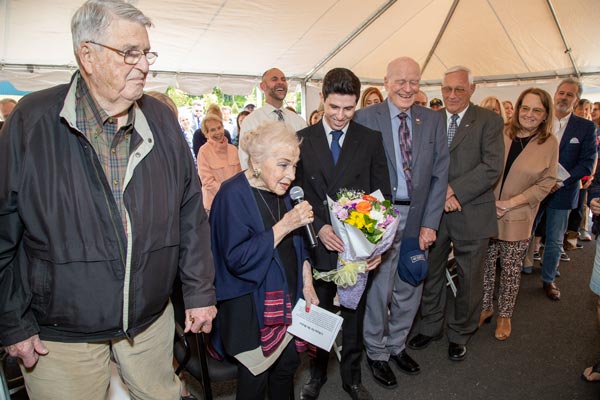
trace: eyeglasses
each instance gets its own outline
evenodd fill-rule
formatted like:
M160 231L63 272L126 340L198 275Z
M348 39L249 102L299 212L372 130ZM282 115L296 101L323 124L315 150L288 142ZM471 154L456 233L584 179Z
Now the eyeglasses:
M129 65L136 65L140 60L144 55L149 65L152 65L156 60L158 56L157 52L146 51L142 51L134 49L131 49L123 51L109 46L92 41L85 41L85 43L89 43L97 45L105 48L115 52L120 55L124 57L124 62Z
M519 111L522 113L527 114L531 111L534 115L540 116L544 114L545 114L545 110L542 108L532 108L528 106L520 106Z
M455 95L460 96L464 95L466 91L466 89L461 87L454 87L456 88L448 87L442 87L441 90L444 95L448 95L452 94L453 91Z

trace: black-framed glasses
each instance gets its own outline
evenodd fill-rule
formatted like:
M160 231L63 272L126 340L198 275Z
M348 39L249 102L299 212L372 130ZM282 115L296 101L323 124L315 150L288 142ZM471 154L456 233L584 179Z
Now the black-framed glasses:
M85 43L89 43L97 45L105 48L115 52L124 57L124 63L131 65L136 65L140 60L144 55L149 65L152 65L156 60L158 56L158 52L135 50L137 49L131 49L123 51L109 46L92 41L85 41Z

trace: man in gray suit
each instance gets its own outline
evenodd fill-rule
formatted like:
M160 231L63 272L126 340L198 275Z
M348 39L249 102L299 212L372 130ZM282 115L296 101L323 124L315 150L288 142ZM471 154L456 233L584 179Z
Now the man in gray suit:
M450 161L445 207L435 244L430 248L429 261L429 273L424 285L421 310L421 319L418 325L418 334L408 342L408 348L423 349L432 341L442 337L444 326L446 299L446 288L445 269L452 244L458 271L458 290L453 308L449 313L448 322L449 358L454 361L462 361L466 355L466 345L471 335L477 330L482 296L482 266L490 237L497 235L495 199L491 188L499 177L503 167L504 146L503 141L503 121L497 114L472 104L470 100L475 88L470 70L461 66L450 68L444 75L442 93L446 108L440 111L445 118L449 143Z
M368 290L364 328L364 339L368 363L375 379L386 388L396 387L396 378L388 363L391 358L396 362L401 371L410 374L420 373L420 366L405 352L405 343L421 300L422 284L414 286L400 279L397 270L402 238L418 238L421 250L425 250L436 240L436 234L443 211L446 192L449 157L444 122L441 114L414 104L419 91L420 67L412 58L402 57L389 62L384 80L385 88L389 95L386 101L358 111L355 118L357 122L382 133L395 207L400 211L400 221L392 248L384 254L380 268L372 272L372 281ZM408 148L402 137L406 127L411 140ZM411 158L407 164L405 158Z

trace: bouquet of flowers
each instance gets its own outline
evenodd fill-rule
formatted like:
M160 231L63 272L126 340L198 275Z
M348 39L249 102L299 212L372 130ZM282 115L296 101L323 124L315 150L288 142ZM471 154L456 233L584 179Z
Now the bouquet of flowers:
M322 272L315 271L314 278L334 282L338 287L338 297L341 305L348 308L356 309L365 289L368 276L366 260L383 253L389 249L393 241L399 221L398 213L389 200L384 200L383 196L379 190L369 195L359 191L343 189L337 194L337 202L328 197L328 202L332 226L336 234L344 243L344 252L339 253L337 270Z

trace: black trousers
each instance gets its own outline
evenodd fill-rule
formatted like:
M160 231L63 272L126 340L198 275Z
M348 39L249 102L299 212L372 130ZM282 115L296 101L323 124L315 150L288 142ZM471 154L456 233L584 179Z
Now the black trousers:
M363 321L365 312L366 294L363 293L362 297L356 310L340 307L341 315L344 320L342 327L342 345L340 370L343 385L351 385L361 383L361 357L363 349ZM313 284L320 303L319 306L329 311L334 311L333 300L336 294L337 288L335 284L331 282L325 282L321 280L315 280ZM318 348L315 359L311 361L311 378L324 380L327 375L327 370L329 358L329 352Z
M268 394L268 398L272 400L280 400L289 398L293 390L293 378L300 363L299 356L296 350L295 340L291 340L275 363L264 372L256 376L251 373L245 366L238 362L237 385L236 400L264 400L266 392Z

